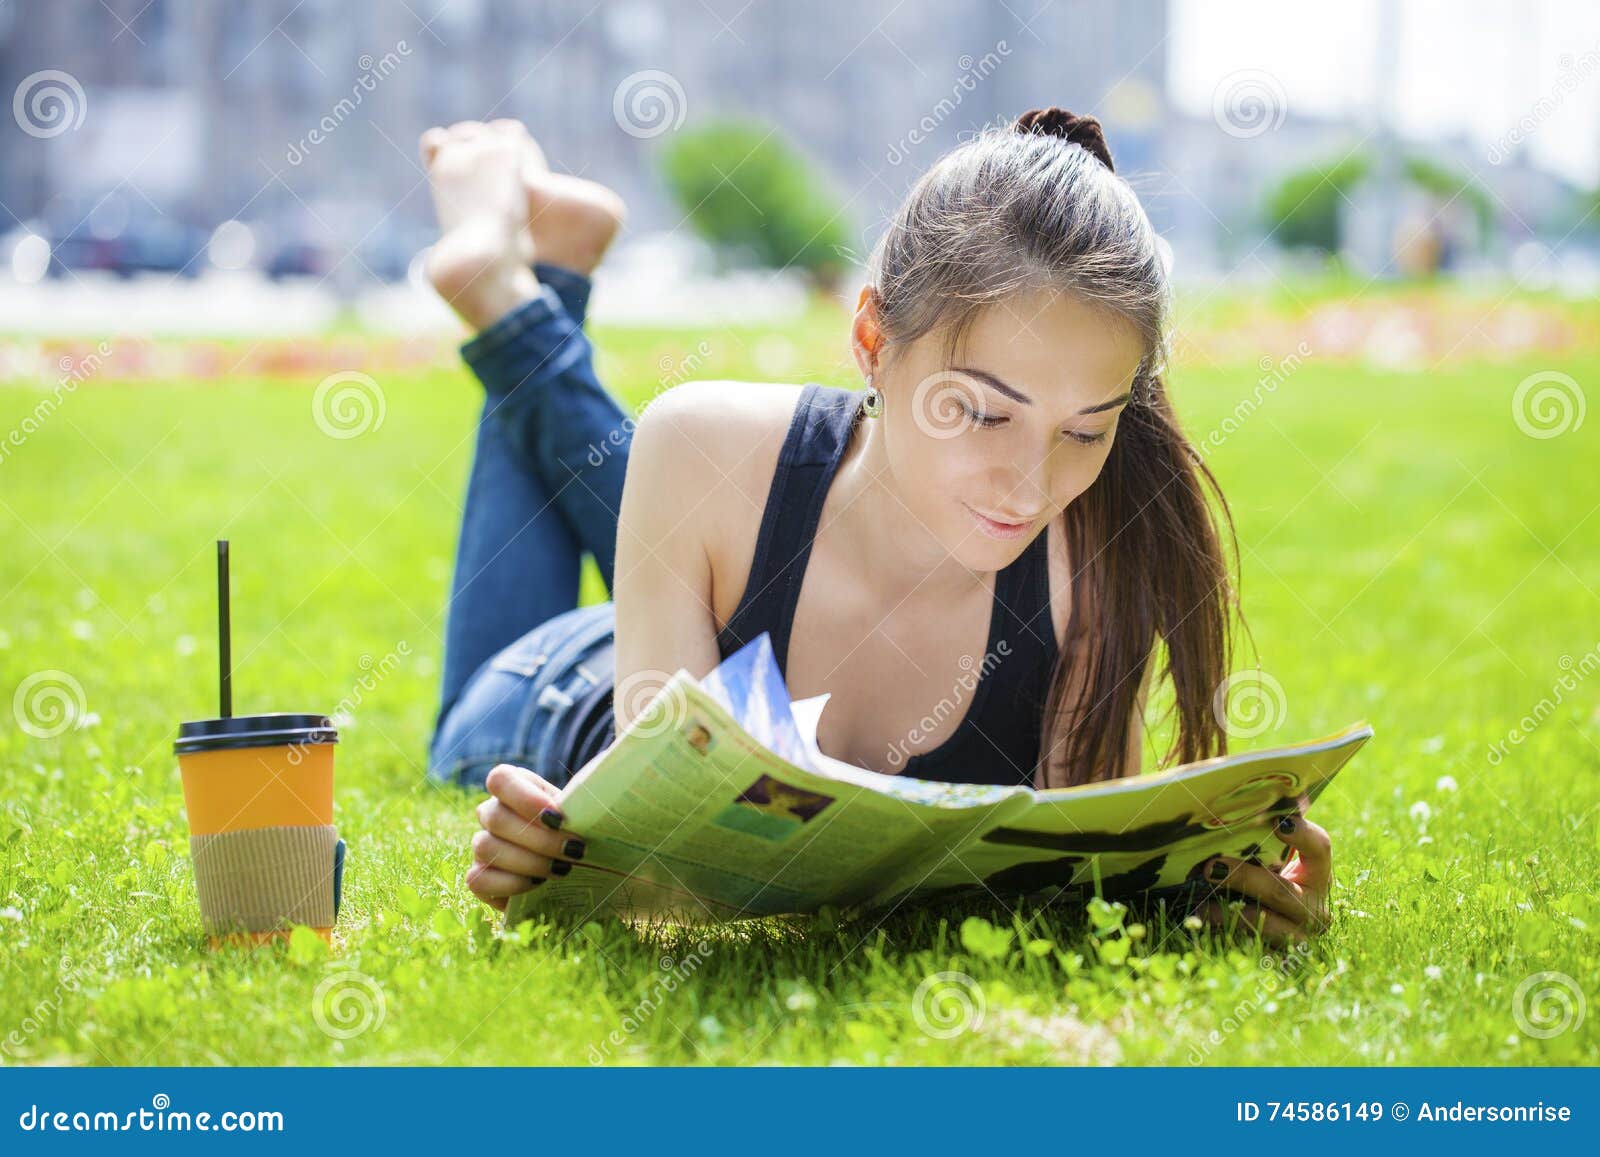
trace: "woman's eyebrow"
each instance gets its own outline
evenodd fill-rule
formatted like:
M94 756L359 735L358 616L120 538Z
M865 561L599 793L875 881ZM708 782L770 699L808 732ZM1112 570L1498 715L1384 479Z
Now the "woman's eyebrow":
M1033 405L1031 399L991 373L976 368L961 366L953 366L952 371L969 375L978 379L1002 394L1025 405ZM1131 391L1108 401L1082 409L1078 413L1083 416L1113 409L1131 400Z
M1002 394L1024 405L1033 405L1032 399L1017 390L991 373L976 368L961 366L953 366L951 371L969 375L978 379Z

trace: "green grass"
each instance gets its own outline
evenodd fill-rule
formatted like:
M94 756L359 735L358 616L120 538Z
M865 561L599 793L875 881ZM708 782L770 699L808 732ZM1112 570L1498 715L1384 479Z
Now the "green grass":
M85 384L0 465L0 1055L6 1062L145 1063L935 1063L1104 1062L1188 1064L1593 1063L1600 1049L1600 1009L1548 1039L1519 1031L1512 1004L1526 977L1561 972L1593 1003L1600 970L1600 677L1579 678L1600 640L1600 527L1593 484L1600 420L1548 441L1524 436L1512 420L1510 396L1524 375L1559 368L1590 388L1600 380L1600 349L1547 364L1451 365L1409 376L1308 359L1212 456L1239 519L1245 605L1262 663L1287 694L1282 725L1251 744L1305 739L1365 716L1378 735L1312 811L1335 837L1335 926L1290 968L1262 968L1258 948L1095 904L1088 910L986 907L764 921L706 933L533 925L503 936L462 886L473 822L469 796L427 785L422 761L433 712L444 604L476 392L465 372L385 377L383 426L343 442L318 432L308 382ZM351 694L372 663L404 646L410 656L363 697L339 747L337 820L350 848L338 944L209 954L200 930L171 741L178 721L213 711L212 539L234 541L236 701L241 710L325 709ZM790 332L716 331L693 375L851 381L839 319L819 314ZM635 401L696 347L700 334L601 333L606 380ZM14 689L36 671L65 671L82 688L85 725L39 740L11 725ZM1216 428L1258 377L1255 365L1179 367L1173 387L1195 434ZM1567 675L1577 686L1497 765L1487 753ZM926 1031L913 1010L919 984L933 1021L981 998L983 1017L954 1035ZM25 382L0 389L0 434L17 428L43 395ZM929 993L926 978L962 973L976 986Z

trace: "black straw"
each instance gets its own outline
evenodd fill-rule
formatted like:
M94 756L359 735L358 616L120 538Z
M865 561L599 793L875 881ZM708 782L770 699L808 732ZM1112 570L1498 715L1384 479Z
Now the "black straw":
M220 683L220 717L229 718L232 714L231 674L231 636L229 582L229 544L227 540L217 540L219 659Z

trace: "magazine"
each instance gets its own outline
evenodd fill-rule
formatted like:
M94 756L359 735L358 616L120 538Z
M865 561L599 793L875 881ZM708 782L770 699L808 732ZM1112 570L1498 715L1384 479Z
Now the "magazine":
M877 907L975 889L1010 898L1035 892L1112 897L1182 886L1199 863L1219 853L1276 868L1289 851L1270 831L1278 816L1294 812L1301 796L1313 801L1373 732L1362 722L1317 741L1220 757L1153 773L1060 789L925 781L863 769L829 757L817 747L816 729L827 695L792 703L765 633L700 680L680 669L614 742L577 773L560 796L568 828L584 837L587 851L571 872L511 899L506 922L557 912L584 919L604 913L706 922L857 906Z

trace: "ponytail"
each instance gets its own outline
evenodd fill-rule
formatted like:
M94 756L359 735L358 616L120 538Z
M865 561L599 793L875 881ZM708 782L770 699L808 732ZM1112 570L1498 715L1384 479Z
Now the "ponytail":
M1068 638L1051 681L1041 745L1041 781L1048 787L1069 786L1122 776L1134 756L1135 729L1130 726L1160 639L1167 657L1163 676L1172 680L1177 730L1162 763L1185 763L1226 753L1227 733L1211 704L1230 667L1230 624L1237 597L1222 546L1222 527L1237 548L1231 514L1213 475L1180 430L1159 375L1152 375L1125 410L1101 475L1062 515L1073 574Z

